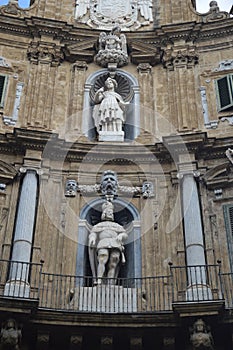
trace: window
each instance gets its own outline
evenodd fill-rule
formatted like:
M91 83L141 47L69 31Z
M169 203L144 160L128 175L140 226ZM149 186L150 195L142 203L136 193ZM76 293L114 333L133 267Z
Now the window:
M227 238L228 247L229 255L231 270L233 273L233 204L229 204L231 205L224 205L223 207L225 223L226 228Z
M6 91L7 86L8 76L4 75L0 75L0 107L4 107L4 102Z
M233 108L233 75L231 74L230 74L215 81L216 85L217 94L218 110L219 111L223 111L228 109Z

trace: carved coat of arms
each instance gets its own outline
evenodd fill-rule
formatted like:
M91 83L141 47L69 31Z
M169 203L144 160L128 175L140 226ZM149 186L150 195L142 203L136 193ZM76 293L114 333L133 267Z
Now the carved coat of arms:
M113 26L119 25L123 29L127 30L132 29L136 29L143 25L148 25L153 21L152 10L152 0L84 0L76 0L76 5L75 16L76 20L82 23L85 23L91 27L99 29L111 30Z

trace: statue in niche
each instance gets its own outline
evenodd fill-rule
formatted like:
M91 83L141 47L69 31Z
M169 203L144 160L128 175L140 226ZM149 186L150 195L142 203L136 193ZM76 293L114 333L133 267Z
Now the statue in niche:
M10 350L19 350L21 342L22 334L21 330L17 325L16 321L12 319L8 319L7 321L2 323L2 326L0 336L0 349L3 350L7 349Z
M114 207L112 201L105 201L102 206L101 222L93 226L88 238L89 240L89 256L92 273L95 279L94 283L99 285L104 282L104 277L106 277L110 280L107 280L109 284L115 284L118 276L121 264L125 263L124 247L123 242L127 239L128 235L123 227L114 221L114 213L113 215Z
M121 29L119 26L115 26L108 35L104 32L101 32L99 38L99 43L98 52L94 59L96 63L103 67L108 67L109 64L115 64L115 67L120 67L128 63L128 58L126 40L126 36L121 33Z
M123 123L125 122L125 118L124 114L125 110L125 106L129 104L129 102L125 102L119 94L115 90L117 87L117 80L108 77L105 82L105 86L100 88L94 95L94 99L95 105L93 111L93 116L96 128L99 135L108 132L106 133L116 134L116 136L119 132L122 136L123 130L122 132Z
M193 349L194 350L206 350L208 349L213 350L213 339L210 330L210 328L206 326L205 322L201 319L198 319L194 324L190 331L191 331L190 339Z

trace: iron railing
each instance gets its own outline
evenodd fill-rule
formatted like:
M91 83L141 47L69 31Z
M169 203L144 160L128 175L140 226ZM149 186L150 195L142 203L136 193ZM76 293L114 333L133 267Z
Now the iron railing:
M50 308L60 310L99 312L121 312L125 313L161 311L171 311L172 299L172 291L171 276L167 276L127 279L121 278L115 279L103 278L100 284L96 285L91 277L82 277L42 273L41 283L42 287L40 295L40 307L45 308Z
M220 265L195 265L191 266L171 266L171 270L173 285L173 302L194 302L205 301L222 300L223 298L222 287L220 277Z
M166 276L162 276L139 278L121 278L113 279L103 278L99 284L91 277L82 277L71 275L53 274L42 272L42 264L29 263L14 261L0 260L0 297L7 298L38 300L39 307L43 309L52 309L60 311L81 312L124 313L172 312L174 303L187 303L209 301L224 300L227 308L233 308L233 273L221 273L219 265L181 266L171 266L171 273Z

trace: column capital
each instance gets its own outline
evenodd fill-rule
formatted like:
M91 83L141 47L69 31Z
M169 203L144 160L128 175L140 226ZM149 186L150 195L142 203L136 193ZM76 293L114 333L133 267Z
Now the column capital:
M199 178L201 174L198 170L192 170L194 171L189 170L191 171L178 171L177 173L177 177L180 181L181 180L185 177L183 176L191 176L195 178Z
M39 176L43 174L43 170L39 168L33 167L26 167L24 166L19 169L20 174L24 174L28 172L35 172L38 176L39 174Z
M145 74L151 73L152 66L148 63L139 63L137 67L138 72L143 73L147 73Z
M86 71L88 69L88 65L86 61L77 61L72 65L73 71L77 70L82 71Z

